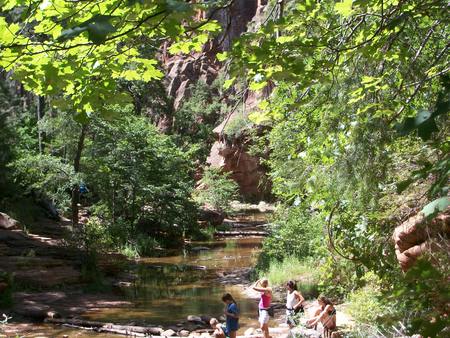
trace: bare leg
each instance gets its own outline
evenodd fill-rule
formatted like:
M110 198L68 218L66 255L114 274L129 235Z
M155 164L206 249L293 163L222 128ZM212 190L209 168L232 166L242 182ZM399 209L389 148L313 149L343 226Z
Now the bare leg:
M263 334L264 338L270 338L269 331L268 323L266 323L261 325L261 329L263 332Z

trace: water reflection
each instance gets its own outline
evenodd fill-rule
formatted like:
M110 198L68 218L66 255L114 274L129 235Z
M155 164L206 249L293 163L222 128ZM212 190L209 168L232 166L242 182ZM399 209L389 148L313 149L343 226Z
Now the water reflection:
M223 304L220 299L224 292L231 292L238 303L241 310L241 326L255 321L256 302L243 297L240 287L222 285L217 281L218 273L230 273L236 269L250 267L254 265L260 252L261 238L246 238L244 239L229 239L222 241L196 243L191 246L191 250L187 250L177 255L155 258L141 259L135 271L138 277L134 285L126 290L126 297L132 301L135 306L124 309L102 309L86 316L90 319L120 323L128 323L133 322L137 325L171 325L186 319L188 315L201 315L220 316L223 312Z

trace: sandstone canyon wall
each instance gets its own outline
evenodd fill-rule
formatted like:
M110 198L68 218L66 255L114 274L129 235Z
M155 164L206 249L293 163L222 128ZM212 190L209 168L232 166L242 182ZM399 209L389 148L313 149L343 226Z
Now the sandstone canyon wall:
M214 12L200 14L217 20L223 28L223 33L214 39L214 41L204 46L202 52L185 55L170 56L164 53L163 59L166 70L166 86L168 96L172 98L174 103L174 110L179 109L181 104L190 94L190 86L199 81L203 81L209 85L217 78L223 65L215 59L218 52L231 49L232 41L248 30L250 26L255 27L262 20L268 0L234 0L227 7ZM216 140L211 149L207 164L230 173L232 178L238 183L241 195L245 200L260 200L269 198L271 188L266 175L266 171L258 158L249 154L247 147L241 138L228 143L223 136L224 126L238 116L236 112L230 111L226 119L213 130ZM244 93L241 114L248 114L253 109L260 98L248 91ZM169 116L160 120L159 125L160 129L165 130L169 129L173 122Z

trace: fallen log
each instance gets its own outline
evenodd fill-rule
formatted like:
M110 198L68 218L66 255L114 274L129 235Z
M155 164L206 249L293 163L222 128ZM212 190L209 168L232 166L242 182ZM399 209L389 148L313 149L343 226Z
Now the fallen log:
M135 337L144 337L148 336L147 334L143 333L135 332L131 331L114 329L110 328L100 328L96 331L103 333L110 333L128 336ZM152 336L153 338L156 336Z
M264 231L216 231L215 234L215 236L229 237L240 236L267 236L268 234L268 232Z
M93 328L97 331L106 332L116 333L120 331L122 332L137 333L143 334L160 335L163 331L163 329L158 327L131 326L125 325L120 325L109 323L79 319L53 318L46 318L45 321L47 323L65 325L69 325L76 326L82 328Z

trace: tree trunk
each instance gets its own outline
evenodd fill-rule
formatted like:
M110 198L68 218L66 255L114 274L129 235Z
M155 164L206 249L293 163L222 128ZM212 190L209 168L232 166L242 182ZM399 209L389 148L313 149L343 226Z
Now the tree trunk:
M44 112L45 104L45 98L42 96L38 96L36 97L37 109L37 120L38 124L39 122L43 116ZM39 154L42 154L43 149L42 146L42 133L38 125L38 140L39 150Z
M78 207L80 195L79 188L79 184L75 184L72 190L71 211L72 209L72 225L77 225L79 221L79 209ZM83 124L79 137L78 141L77 150L74 161L74 172L77 173L80 171L80 164L81 156L84 145L85 136L87 129L87 124Z

